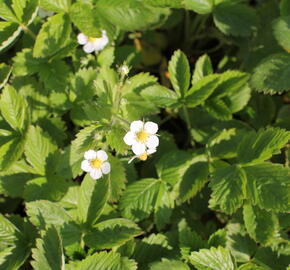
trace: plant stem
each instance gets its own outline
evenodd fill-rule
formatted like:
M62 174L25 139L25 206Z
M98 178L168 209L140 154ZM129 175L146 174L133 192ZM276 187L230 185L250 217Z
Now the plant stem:
M184 114L186 123L187 124L187 128L188 128L190 132L191 128L191 125L189 116L187 108L184 104L183 107L182 106Z
M27 26L22 24L21 26L23 30L35 40L36 40L36 36Z

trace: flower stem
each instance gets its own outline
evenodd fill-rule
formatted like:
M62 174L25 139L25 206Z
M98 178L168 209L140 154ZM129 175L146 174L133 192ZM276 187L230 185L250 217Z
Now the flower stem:
M183 104L183 108L182 106L184 114L186 123L187 124L187 128L188 128L190 132L191 128L191 125L189 116L187 107L184 105Z

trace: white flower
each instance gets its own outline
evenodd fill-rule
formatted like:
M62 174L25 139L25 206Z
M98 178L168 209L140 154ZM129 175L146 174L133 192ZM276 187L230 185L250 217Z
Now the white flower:
M80 45L84 45L83 48L83 50L87 53L91 53L95 51L97 52L104 49L104 47L108 44L109 40L108 38L105 30L102 30L102 37L99 38L89 37L82 33L78 34L77 38Z
M125 64L124 64L120 66L119 69L119 73L120 73L125 76L129 74L130 70L128 66Z
M150 155L156 152L156 148L152 148L148 149L143 153L139 155L136 155L130 159L128 163L131 163L134 159L138 158L143 161L146 161L149 155Z
M136 121L133 121L130 126L130 131L125 135L123 139L126 144L130 146L132 146L132 151L133 151L135 155L139 156L146 152L147 148L150 149L156 149L156 148L159 144L159 140L156 134L158 130L158 125L155 123L150 121L145 123L140 120Z
M110 164L111 163L107 162L108 156L105 151L101 150L97 151L97 152L93 150L89 150L84 153L84 158L86 159L82 161L81 166L82 170L86 172L90 173L90 175L93 179L97 179L101 178L103 174L107 174L110 173L111 167L110 169Z

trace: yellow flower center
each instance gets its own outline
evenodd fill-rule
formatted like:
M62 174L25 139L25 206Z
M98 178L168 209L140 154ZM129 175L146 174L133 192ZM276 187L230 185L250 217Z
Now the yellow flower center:
M143 130L141 131L136 134L137 138L138 141L142 143L145 143L147 140L149 136L149 134Z
M97 159L96 159L92 161L91 162L91 166L96 169L100 169L103 162L101 160Z
M143 155L142 153L139 157L140 160L145 161L147 160L148 156L145 152Z
M97 38L92 37L88 37L88 42L92 42L96 41Z

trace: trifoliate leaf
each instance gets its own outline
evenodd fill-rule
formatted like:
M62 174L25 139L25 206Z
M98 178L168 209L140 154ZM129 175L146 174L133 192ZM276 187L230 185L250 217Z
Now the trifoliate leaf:
M258 242L265 244L271 240L274 237L278 230L278 219L276 215L272 212L269 212L258 207L248 204L244 206L243 213L245 225L248 232L251 237Z
M31 263L33 269L37 270L41 269L46 270L63 270L65 266L65 260L63 251L62 240L57 230L52 226L45 231L44 235L36 240L36 248L32 249L32 256L33 260Z
M202 249L198 252L192 252L190 256L190 262L199 270L234 270L235 268L235 264L232 258L229 250L222 247L218 247L218 248L213 247L209 249Z
M12 70L9 66L3 63L1 63L0 66L0 89L6 84L9 78L10 74Z
M170 60L168 68L170 76L170 80L174 89L177 93L179 96L183 97L188 89L190 84L190 69L188 60L186 56L182 51L178 50L174 52L174 53Z
M214 1L212 0L184 0L184 2L186 9L189 9L194 11L199 14L206 14L211 13L214 5Z
M136 182L128 186L122 196L120 202L120 207L125 218L129 218L135 221L141 220L149 216L153 209L155 205L157 197L161 182L158 180L149 178L147 179L143 179Z
M71 2L71 0L40 0L40 5L43 9L55 12L67 12L70 6Z
M151 264L150 269L151 270L165 270L163 269L172 270L190 270L189 266L188 266L184 263L181 261L174 260L162 259L162 261Z
M87 174L83 181L81 185L79 197L78 202L78 216L80 222L89 226L93 225L97 220L101 214L108 199L110 190L109 185L109 181L106 176L97 180L94 180Z
M287 53L281 53L275 54L270 55L262 60L255 68L250 82L250 86L257 91L265 93L273 94L277 93L280 94L290 89L290 83L288 79L290 75L290 55Z
M250 163L255 163L263 161L269 159L273 155L279 153L281 148L289 141L290 137L290 132L283 129L277 128L271 128L261 129L256 133L253 131L248 133L244 138L240 144L238 148L238 158L240 162L245 164Z
M20 34L22 30L22 28L19 24L12 22L0 21L0 52L11 45L17 38Z
M290 37L289 39L290 31L290 16L286 16L288 17L280 17L273 21L273 29L274 35L279 44L287 51L290 51Z
M213 16L215 24L224 34L229 35L246 37L251 35L255 31L257 27L257 15L253 9L245 5L234 3L229 2L231 1L227 1L216 5L213 12Z
M60 13L49 18L46 23L43 24L41 29L36 39L33 51L33 56L37 58L41 58L50 57L54 55L64 47L67 45L71 32L71 25L68 14L62 14Z
M192 78L192 85L193 85L198 82L198 81L204 77L213 73L213 69L212 65L211 60L208 55L205 54L198 58L198 59L195 64L195 67L194 72Z
M244 167L248 180L247 193L248 191L248 197L254 205L258 205L259 207L268 211L281 212L289 212L290 208L290 172L289 168L284 168L281 164L264 163L258 164L251 166Z
M93 230L87 234L84 238L85 244L92 248L99 249L110 249L121 245L133 238L141 233L141 229L133 222L129 220L120 218L116 218L114 219L110 219L99 223L95 225Z
M209 200L210 207L215 208L217 207L226 213L231 214L235 212L238 208L242 206L246 191L247 177L243 169L237 166L228 166L223 168L217 169L214 173L212 180L210 182L210 186L213 192L212 191L210 202Z

